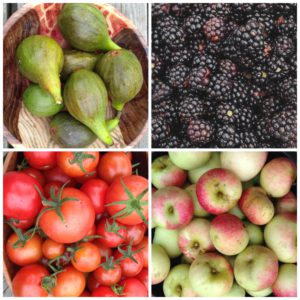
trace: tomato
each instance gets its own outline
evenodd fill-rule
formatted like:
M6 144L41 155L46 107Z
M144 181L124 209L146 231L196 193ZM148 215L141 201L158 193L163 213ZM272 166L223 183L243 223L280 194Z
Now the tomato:
M99 265L101 261L101 256L97 247L97 246L92 243L88 242L83 242L78 245L78 248L75 252L74 256L71 260L72 265L79 271L84 272L91 272L95 270Z
M46 239L43 243L42 248L42 252L45 257L50 260L51 260L59 256L63 255L65 251L65 247L64 244L60 243L58 243L50 239Z
M50 197L51 194L50 193L51 187L54 191L54 194L57 195L59 191L62 186L62 183L61 183L57 181L51 181L47 183L46 183L44 187L44 194L46 198Z
M98 152L86 151L88 152L59 152L57 156L57 163L64 173L71 177L80 177L93 172L96 170L97 165L99 161L100 155Z
M147 228L145 224L143 223L139 223L141 224L133 225L134 226L127 225L127 233L126 242L127 244L132 243L132 245L136 245L140 243L142 240L144 236L145 232Z
M109 184L111 184L115 178L128 176L132 174L132 168L131 161L127 155L123 152L109 152L105 154L104 155L101 159L98 166L98 174L100 178L104 180Z
M85 288L86 283L84 274L81 272L70 266L68 266L60 273L56 275L57 281L56 286L52 289L52 293L54 297L77 297L81 295Z
M25 173L29 175L38 181L42 187L45 185L45 177L42 172L36 169L30 167L23 169L21 172Z
M144 284L148 291L148 270L147 268L143 268L141 272L134 278L136 278L142 282Z
M37 264L33 264L24 267L19 270L16 274L13 280L12 285L13 293L15 297L47 297L48 295L47 290L43 289L41 284L44 276L49 276L49 272L44 266Z
M112 249L103 245L102 240L101 240L97 238L98 239L96 239L92 242L97 246L101 256L101 258L105 259L107 257L111 257L113 253Z
M75 178L76 182L80 184L83 184L89 180L94 179L96 179L98 175L97 176L97 172L91 172L93 173L86 174L82 176L78 177Z
M67 175L57 166L53 168L49 170L47 170L43 172L46 179L46 182L50 182L55 181L62 183L60 184L66 184L64 183L68 182L67 186L70 187L74 187L76 184L76 180Z
M110 269L106 269L102 266L98 267L93 273L93 274L95 278L100 284L101 285L110 286L115 284L119 282L121 278L122 274L122 271L120 265L116 264L111 268Z
M100 284L95 278L93 275L93 273L89 273L87 279L87 286L89 291L91 292L100 286Z
M136 247L137 249L141 249L141 251L140 252L143 258L144 267L147 268L148 268L148 238L146 235L141 242L142 243L139 243Z
M94 223L93 225L86 235L85 239L87 237L96 235L96 226ZM95 240L94 238L91 238L87 240L89 241L87 242L91 242Z
M100 179L91 179L84 183L80 189L83 192L89 197L93 204L95 209L95 214L100 214L104 212L105 208L104 203L105 205L105 198L108 187L107 183L104 181Z
M148 291L144 284L139 280L135 278L126 278L120 282L120 285L124 287L122 296L125 297L147 297L148 295Z
M131 162L132 160L132 152L124 152L128 157L130 160Z
M93 297L118 297L118 295L114 293L114 292L111 287L103 286L101 286L93 290L92 294L90 295Z
M3 212L6 217L13 218L20 220L30 219L36 217L40 211L42 207L41 199L36 189L36 187L43 193L42 187L37 180L30 176L24 173L12 171L13 172L7 172L4 176L3 184L4 188L3 197Z
M9 220L11 224L16 228L24 229L24 230L28 229L33 226L36 220L36 218L34 218L22 220L12 219L15 221L11 221L11 219L6 217L5 218L8 222Z
M11 261L20 266L23 266L31 264L36 263L42 258L42 240L38 234L35 234L31 239L27 240L24 246L24 247L19 246L18 248L14 248L13 246L19 239L16 233L13 233L9 238L6 243L6 251L8 256Z
M123 243L126 238L127 234L127 232L126 227L122 226L119 222L112 219L106 218L102 218L98 224L97 227L96 233L101 236L100 240L101 240L103 245L107 247L113 248Z
M134 261L130 258L123 258L120 262L121 269L122 271L122 275L126 277L134 277L139 274L143 267L143 258L141 254L141 253L138 252L132 255L136 262ZM114 251L114 256L115 260L119 259L120 258L124 255L117 250ZM132 247L132 252L136 251L136 248ZM122 249L124 248L122 247L121 247Z
M89 297L92 295L86 290L84 290L80 296L81 297Z
M106 194L106 198L107 210L110 215L114 217L117 213L122 215L116 218L120 223L128 225L134 225L144 222L137 212L138 209L147 221L148 217L148 193L147 191L137 204L137 197L148 189L148 180L143 177L135 175L129 176L117 179L110 185ZM122 181L134 198L130 200L122 184ZM113 203L123 201L128 199L128 204L116 204L110 205ZM130 215L125 216L121 216L126 212Z
M75 198L76 202L72 200L64 202L60 207L61 213L63 217L64 221L62 221L56 211L57 210L49 210L43 213L39 221L39 225L45 234L51 239L59 243L73 243L85 237L94 224L95 218L95 212L92 204L89 198L84 193L77 189L73 188L65 188L62 193L62 199L69 198Z
M51 152L49 151L45 152L41 152L35 151L33 152L24 152L24 156L31 167L41 170L45 170L53 168L56 164L56 152Z

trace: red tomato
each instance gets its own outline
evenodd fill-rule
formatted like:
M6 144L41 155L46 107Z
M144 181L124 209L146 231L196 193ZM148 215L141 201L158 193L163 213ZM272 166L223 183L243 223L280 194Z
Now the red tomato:
M148 291L144 284L139 280L135 278L126 278L120 282L120 285L124 287L122 296L125 297L147 297L148 295Z
M141 249L141 251L140 252L143 257L144 268L148 268L148 252L149 254L148 249L148 236L147 236L143 237L143 238L142 242L137 245L136 247L137 249Z
M120 264L122 272L122 276L129 277L134 277L139 274L143 267L143 259L142 254L138 252L132 255L136 262L129 258L123 258L123 253L121 253L117 250L114 251L114 256L115 260L116 260L122 257L123 259L120 262ZM132 252L136 251L136 248L132 247ZM125 247L121 247L123 251Z
M111 287L103 286L101 286L93 290L92 294L90 295L93 297L118 297L118 295L114 293Z
M123 152L108 152L102 157L98 166L98 174L100 178L104 180L108 183L111 184L115 178L128 176L132 174L132 168L131 161L128 156Z
M83 192L90 198L94 206L96 214L100 214L104 212L105 208L104 203L105 205L105 198L108 187L107 183L104 181L100 179L91 179L84 183L80 189Z
M51 210L44 212L40 219L39 225L46 235L53 240L59 243L73 243L85 237L94 224L95 218L95 212L92 204L89 198L84 193L77 189L73 188L65 188L62 193L62 199L69 198L74 198L78 201L67 201L62 204L60 208L64 221L62 221L56 211L57 210Z
M86 290L84 290L80 296L81 297L89 297L92 295Z
M124 242L125 238L126 240L127 232L126 227L121 225L118 221L116 221L113 219L106 218L102 218L98 224L97 227L96 233L101 236L100 240L104 246L112 248L116 247Z
M77 177L75 178L76 182L80 184L83 184L89 180L94 179L96 179L98 175L97 176L97 172L93 172L91 173L83 175L85 176Z
M134 226L127 225L127 233L126 242L127 244L132 243L132 245L136 245L140 243L142 240L144 236L145 232L147 228L145 224L143 223L139 223L141 224L133 225Z
M25 173L29 175L38 181L42 187L45 185L45 177L42 172L36 169L30 167L23 169L21 172Z
M94 223L92 227L88 232L89 233L87 233L85 238L87 237L96 235L96 226ZM91 242L95 240L94 238L90 238L89 240L88 238L88 242Z
M110 269L106 269L102 266L98 267L93 273L95 278L100 284L101 285L110 286L115 284L119 282L121 278L122 274L122 271L120 265L116 264L111 268Z
M68 182L67 186L70 187L74 187L76 184L76 180L67 175L57 166L53 168L49 170L47 170L43 172L45 176L46 180L46 182L49 182L56 181L61 183L64 184L67 182Z
M97 238L98 239L96 239L92 242L97 246L100 253L102 259L105 259L107 257L111 257L113 253L112 249L103 245L102 240L101 240Z
M8 172L4 175L3 186L4 186L3 199L4 203L3 204L4 215L9 218L14 218L20 220L31 219L36 217L39 213L42 207L41 199L36 189L36 187L43 193L42 187L37 180L30 176L26 174L21 172Z
M89 291L91 292L100 286L100 284L95 278L93 275L93 273L89 273L87 279L87 286Z
M80 177L85 175L91 173L96 170L97 165L99 161L100 155L98 152L86 151L88 152L59 152L57 156L57 163L64 173L71 177Z
M132 152L124 152L128 157L130 160L131 162L132 160Z
M134 278L136 278L142 282L144 284L148 291L148 270L147 268L143 268L141 272Z
M31 167L41 170L45 170L53 168L56 164L56 152L49 152L51 151L43 152L39 152L35 151L33 152L24 152L24 156Z
M107 208L108 213L113 216L127 212L130 215L122 217L122 215L116 218L120 223L128 225L135 225L143 222L143 221L137 212L138 208L146 220L148 219L148 191L142 198L138 203L138 207L137 208L136 198L148 189L148 180L143 177L135 175L129 176L117 179L110 185L106 194L106 205L110 204ZM122 184L122 181L134 198L133 200L130 200ZM111 205L113 203L123 201L128 199L128 204L115 204Z
M52 293L54 297L78 297L81 295L85 288L86 283L84 274L81 272L70 266L68 266L60 273L56 275L57 281L56 286L52 289Z
M97 246L92 243L88 242L83 242L78 245L78 250L75 250L75 252L74 256L71 260L72 265L79 271L84 272L91 272L95 270L99 265L101 261L101 256L97 247Z
M47 290L43 289L41 284L44 276L49 276L49 272L44 266L37 264L33 264L24 267L19 270L16 274L13 280L12 285L13 293L15 297L47 297L48 295Z
M13 233L9 238L6 243L6 251L9 258L12 262L20 266L31 265L29 264L37 263L42 257L42 240L38 234L36 234L30 239L25 243L24 247L22 247L14 248L13 246L19 239L16 233Z
M46 239L43 243L42 248L42 252L45 257L50 260L51 260L59 256L63 255L65 251L65 247L64 244L60 243L58 243L50 239Z
M61 183L57 181L51 181L47 183L46 183L44 187L44 194L46 198L49 198L51 194L50 193L51 187L54 191L55 195L58 195L58 193L61 187L62 187L62 183Z
M10 223L16 228L24 229L24 230L28 229L33 226L36 220L36 218L32 218L32 219L19 220L15 219L15 221L11 222ZM12 219L9 218L6 217L4 218L8 221Z

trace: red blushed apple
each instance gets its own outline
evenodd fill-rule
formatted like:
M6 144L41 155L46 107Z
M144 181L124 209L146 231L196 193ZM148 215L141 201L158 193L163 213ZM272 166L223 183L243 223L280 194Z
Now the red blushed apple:
M274 215L274 207L263 188L259 187L250 187L244 191L240 200L239 201L239 206L243 213L245 214L249 221L257 225L264 225L268 223L272 219Z
M200 177L197 183L196 190L198 200L201 206L208 212L216 215L221 214L227 212L235 206L240 198L242 193L242 185L240 181L235 174L228 170L220 168L216 168L208 171Z
M210 232L210 237L213 244L217 250L223 254L228 255L235 255L239 253L245 249L249 241L249 236L244 226L242 221L237 217L233 215L226 213L228 214L223 214L215 217L211 223Z
M157 189L162 188L168 186L176 186L180 187L185 183L187 176L187 172L181 169L174 164L173 164L168 155L164 155L155 159L152 164L152 183Z
M284 196L280 198L276 201L276 213L284 213L288 212L293 213L297 212L297 201L296 196L292 193L294 192L290 192Z
M210 223L207 219L197 218L193 220L186 226L179 231L179 236L178 241L179 247L181 251L187 258L195 259L199 254L215 250L209 234L210 228Z
M182 227L186 225L191 221L194 211L194 207L192 199L186 191L178 187L166 187L161 189L160 189L153 194L152 203L152 218L154 223L159 227L170 229L176 229Z
M289 192L294 181L296 177L296 167L294 163L287 158L283 157L279 157L281 158L276 158L267 163L263 168L260 175L260 185L264 188L268 195L277 198L281 197L285 195Z

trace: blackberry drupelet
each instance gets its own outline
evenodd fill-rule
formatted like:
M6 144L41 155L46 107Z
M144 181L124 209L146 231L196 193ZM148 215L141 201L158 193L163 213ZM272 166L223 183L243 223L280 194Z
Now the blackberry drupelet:
M221 41L225 35L226 31L225 24L224 20L221 18L214 17L205 22L205 23L203 26L203 30L205 35L208 40L214 43L217 43Z
M218 127L216 131L216 142L219 147L224 148L236 148L240 146L240 138L239 134L234 126L230 125L223 125L219 127Z
M160 147L160 144L169 137L171 131L170 128L169 124L163 118L157 117L156 118L152 118L152 142L155 147Z
M283 107L281 99L277 97L272 96L268 96L270 97L265 98L260 107L260 114L263 116L267 116L269 117L282 110Z
M235 106L235 105L231 103L222 102L217 106L216 113L216 117L217 121L223 124L234 124L237 122L237 118L239 113L239 108Z
M173 65L181 63L182 64L189 65L193 56L191 52L186 49L179 49L181 50L174 51L171 56L170 61Z
M151 67L153 76L156 77L160 77L161 73L162 73L163 67L162 61L158 55L153 52L152 55L152 62Z
M214 98L219 101L225 101L230 99L230 97L232 89L232 80L226 77L225 75L221 74L217 74L213 76L212 76L209 83L207 90L207 92L210 98Z
M187 127L186 132L188 138L191 142L193 144L196 146L203 146L209 143L213 140L214 136L214 127L212 122L208 120L202 119L193 119L188 123Z
M188 80L188 86L193 90L200 91L204 91L206 90L209 83L210 74L211 74L210 70L205 67L196 67L198 68L193 68L190 73L187 80Z
M193 67L197 67L206 68L212 72L213 72L216 70L217 66L217 62L215 58L211 55L207 53L204 52L203 54L199 55L200 54L195 55L192 63Z
M201 99L198 95L190 94L189 94L181 101L178 110L178 115L180 119L183 123L187 123L189 121L193 118L197 118L204 115L205 113L205 109L203 99Z
M165 99L161 101L153 103L152 112L155 117L159 117L163 118L170 124L175 125L178 121L178 104L173 100L175 99Z
M152 90L151 88L152 94L152 99L153 103L162 101L163 99L168 98L172 95L173 91L173 90L170 86L163 82L159 80L153 80L152 83Z
M295 17L292 15L288 16L288 17L281 15L276 21L276 27L279 34L284 36L288 36L292 38L294 38L296 37L297 27L297 23Z
M193 38L194 38L201 34L202 26L203 28L204 21L202 16L196 13L194 13L192 14L186 18L185 17L183 28L186 33Z
M274 80L280 80L285 78L289 73L289 66L283 57L281 57L273 56L268 62L268 69L270 78Z
M181 46L185 41L185 34L183 30L179 27L171 26L167 27L164 27L161 32L162 38L169 47L174 48Z
M286 36L281 36L277 37L274 43L275 45L274 49L275 53L277 56L281 56L287 58L292 56L295 52L295 47L292 39Z
M182 64L178 64L174 66L167 70L166 75L168 81L171 86L175 88L184 88L187 84L187 79L189 72L189 68L186 66Z
M240 133L240 148L255 148L259 147L259 143L257 138L253 131L244 131Z
M239 109L238 114L236 117L236 126L243 132L247 132L247 130L248 130L254 127L254 126L257 121L257 117L254 113L251 107L247 106L241 106Z
M227 3L209 3L205 11L205 16L208 20L209 19L213 17L220 17L225 18L229 17L229 16L231 12L231 5Z
M225 59L220 61L219 69L220 73L221 73L228 77L229 78L233 78L237 73L237 68L236 64L232 62L232 61L228 59Z

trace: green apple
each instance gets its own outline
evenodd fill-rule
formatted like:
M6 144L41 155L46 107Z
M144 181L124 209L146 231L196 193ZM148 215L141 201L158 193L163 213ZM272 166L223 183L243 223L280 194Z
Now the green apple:
M247 290L247 293L253 297L264 297L269 296L272 292L272 288L270 287L267 288L259 291L251 291Z
M196 192L196 184L192 184L185 188L185 189L188 193L192 199L194 206L194 216L201 217L206 217L210 215L207 211L205 211L203 207L200 204L198 200L198 198Z
M237 204L236 206L229 210L229 213L236 216L240 219L241 219L241 220L245 218L245 215L244 214L238 206Z
M177 166L182 169L186 170L190 170L198 168L207 163L210 158L211 154L210 152L198 151L188 151L181 152L169 151L169 156L172 162Z
M152 246L152 250L151 271L151 281L153 285L161 283L167 276L169 272L170 268L170 259L167 254L165 250L159 245L153 244Z
M163 228L157 227L154 234L153 243L162 246L170 258L174 258L180 256L181 252L178 245L178 238L179 230L177 229L171 230Z
M262 245L264 242L263 231L262 227L259 226L251 223L247 221L245 221L244 224L249 236L249 245Z
M245 297L246 292L245 291L244 289L235 282L234 282L230 291L226 294L221 297Z

